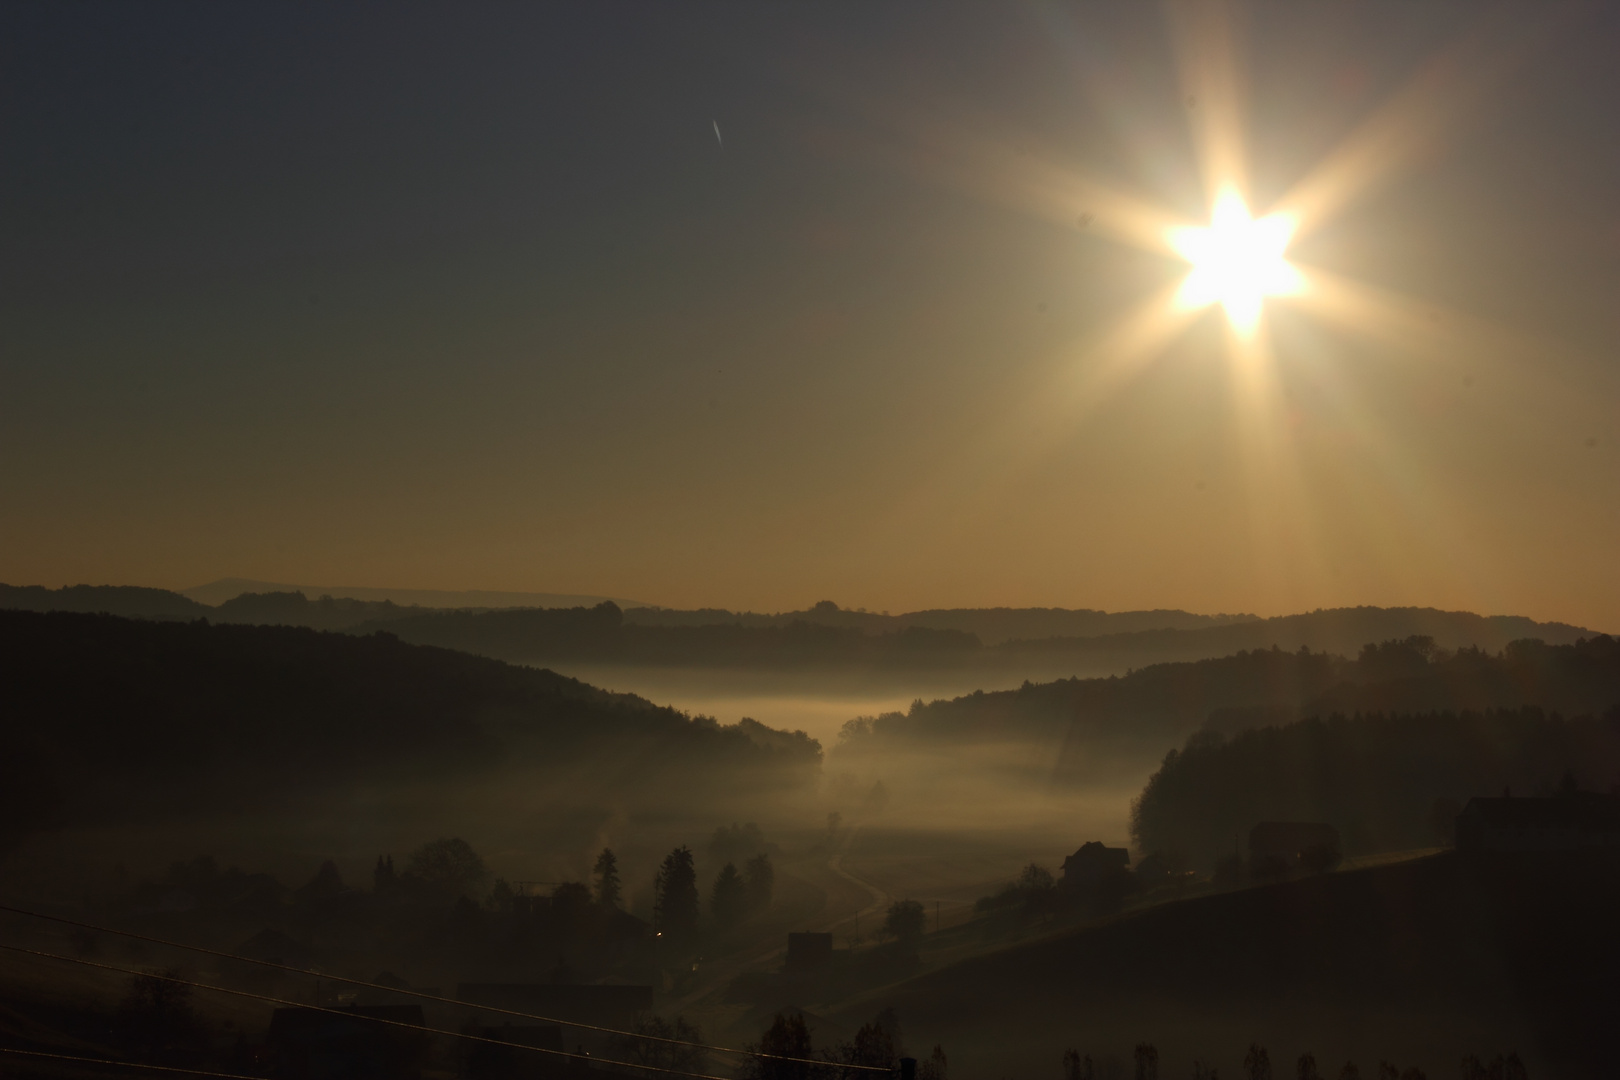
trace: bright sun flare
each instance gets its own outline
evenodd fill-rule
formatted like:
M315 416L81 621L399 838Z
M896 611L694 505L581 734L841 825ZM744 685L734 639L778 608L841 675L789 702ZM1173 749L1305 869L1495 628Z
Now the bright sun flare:
M1234 191L1226 190L1216 199L1209 228L1173 228L1168 239L1175 251L1193 265L1177 297L1186 307L1199 307L1219 301L1234 328L1244 335L1252 332L1258 323L1263 297L1295 294L1303 290L1304 276L1282 257L1295 227L1291 218L1280 214L1253 220L1242 198Z

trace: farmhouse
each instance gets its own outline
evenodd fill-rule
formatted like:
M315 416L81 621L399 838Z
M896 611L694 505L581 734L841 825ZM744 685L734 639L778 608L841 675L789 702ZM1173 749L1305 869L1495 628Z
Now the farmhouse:
M1100 841L1092 841L1084 844L1073 854L1065 858L1062 868L1061 886L1069 888L1092 889L1102 882L1111 880L1128 870L1130 861L1128 848L1109 848Z

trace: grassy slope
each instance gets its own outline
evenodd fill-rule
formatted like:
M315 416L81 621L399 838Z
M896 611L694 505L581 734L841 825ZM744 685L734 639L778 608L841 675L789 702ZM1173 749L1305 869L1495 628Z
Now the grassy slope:
M1536 1077L1601 1075L1606 1025L1620 999L1611 973L1620 957L1620 922L1612 916L1620 893L1620 858L1583 856L1477 860L1449 854L1170 904L954 964L848 1003L839 1014L853 1022L890 1003L898 1007L913 1052L944 1043L955 1077L1058 1076L1063 1049L1126 1059L1138 1040L1157 1043L1164 1076L1187 1074L1195 1057L1238 1076L1244 1050L1253 1039L1270 1046L1277 1075L1292 1074L1294 1056L1311 1050L1331 1076L1352 1056L1367 1077L1381 1058L1420 1066L1432 1077L1452 1075L1462 1055L1519 1051Z

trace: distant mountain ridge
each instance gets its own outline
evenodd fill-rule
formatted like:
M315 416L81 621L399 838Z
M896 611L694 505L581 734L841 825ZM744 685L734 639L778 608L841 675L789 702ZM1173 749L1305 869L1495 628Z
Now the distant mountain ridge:
M448 609L470 608L487 609L518 607L561 607L590 606L609 600L623 607L640 607L640 602L622 598L580 594L565 594L496 590L453 590L317 585L278 583L239 578L226 578L178 591L183 595L202 604L217 606L248 593L302 593L310 597L330 596L334 598L376 603L388 602L397 606Z
M870 634L890 633L912 627L954 631L975 635L983 645L995 646L1011 640L1125 634L1153 630L1190 630L1259 621L1259 617L1251 614L1200 615L1176 609L1112 612L1090 609L1038 608L973 608L929 609L895 615L842 608L830 601L823 601L806 610L767 614L711 609L682 610L651 607L626 609L625 620L636 625L662 626L738 625L748 627L784 627L800 622L858 630Z
M1052 679L1072 674L1127 670L1156 663L1208 659L1256 649L1310 650L1352 656L1367 643L1422 635L1446 649L1477 648L1495 652L1522 638L1567 645L1595 633L1570 624L1422 608L1343 608L1267 618L1243 614L1201 615L1178 610L1115 612L1052 608L934 609L897 615L845 609L825 600L804 611L764 614L711 609L624 608L610 601L566 607L439 608L355 597L310 596L298 591L246 592L212 606L167 590L117 586L75 586L56 590L0 585L0 608L102 612L128 617L294 626L362 633L386 630L408 641L459 649L519 664L575 663L735 669L982 670L988 678Z

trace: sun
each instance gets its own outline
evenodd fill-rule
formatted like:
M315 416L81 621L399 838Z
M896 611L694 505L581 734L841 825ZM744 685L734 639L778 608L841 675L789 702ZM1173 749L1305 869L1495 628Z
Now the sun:
M1178 302L1189 309L1221 302L1232 326L1242 335L1251 334L1258 324L1264 297L1298 294L1304 287L1304 276L1283 257L1294 230L1294 221L1287 216L1276 214L1253 220L1241 195L1228 188L1216 198L1209 227L1172 228L1168 237L1171 248L1193 265L1178 294Z

